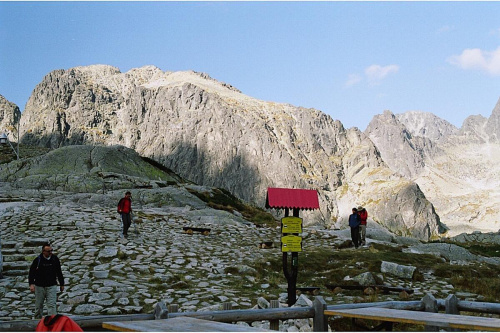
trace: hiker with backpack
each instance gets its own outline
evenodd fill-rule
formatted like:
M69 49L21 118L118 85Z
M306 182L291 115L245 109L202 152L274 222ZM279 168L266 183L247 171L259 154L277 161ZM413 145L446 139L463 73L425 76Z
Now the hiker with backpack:
M351 229L351 236L352 242L355 248L357 249L359 245L359 234L360 218L357 211L357 208L353 207L355 208L352 208L352 213L349 217L349 225Z
M44 303L46 300L48 315L55 315L57 312L56 304L57 298L57 280L59 283L59 290L64 292L64 278L62 273L60 261L58 257L54 255L52 247L49 243L45 243L42 247L42 252L38 257L34 259L30 267L29 274L29 285L30 291L35 293L35 318L43 318L43 313Z
M365 208L361 206L359 206L357 210L360 218L360 223L359 232L360 230L359 240L360 246L362 246L366 245L366 230L368 214Z
M122 231L124 238L128 237L128 230L130 226L132 221L131 218L132 209L131 204L131 192L127 191L124 198L120 199L117 209L118 213L121 214L122 221L123 227Z

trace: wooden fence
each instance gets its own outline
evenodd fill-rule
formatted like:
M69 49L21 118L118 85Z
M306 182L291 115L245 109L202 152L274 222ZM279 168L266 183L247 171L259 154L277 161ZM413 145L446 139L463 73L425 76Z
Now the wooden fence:
M462 311L491 314L500 314L500 303L479 302L458 300L455 295L450 295L445 299L436 299L428 293L421 301L389 301L381 302L327 305L322 296L316 296L311 307L274 308L262 309L232 310L229 302L224 304L224 310L219 311L177 312L177 305L166 306L162 301L157 304L154 313L150 314L80 316L69 316L83 329L102 330L102 322L148 320L171 318L183 316L228 323L261 321L266 320L270 321L270 328L277 331L279 327L279 320L313 318L313 331L320 332L328 331L328 319L324 314L324 310L350 309L372 307L380 307L403 310L437 312L441 310L451 314L458 314ZM22 332L34 331L39 320L24 320L20 321L0 321L0 331ZM278 301L272 301L273 306L279 306Z

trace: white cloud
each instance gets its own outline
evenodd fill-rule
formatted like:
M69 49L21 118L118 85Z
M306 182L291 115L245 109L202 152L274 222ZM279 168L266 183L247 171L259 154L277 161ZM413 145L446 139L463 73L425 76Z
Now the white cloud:
M365 79L367 80L369 84L373 85L377 85L391 73L395 73L399 71L399 65L394 65L382 66L374 64L366 68L364 72L364 76L357 74L350 74L346 82L345 83L345 87L351 87L361 82Z
M388 75L391 73L396 73L400 70L398 65L390 65L382 67L383 66L377 65L371 65L365 69L365 74L368 80L373 83L377 83L383 79Z
M484 71L492 75L496 76L500 76L500 46L496 50L492 51L484 51L480 49L466 49L459 55L453 55L446 60L451 64L459 67L466 70L479 70Z
M358 74L350 74L345 84L346 87L350 87L362 81L362 77Z

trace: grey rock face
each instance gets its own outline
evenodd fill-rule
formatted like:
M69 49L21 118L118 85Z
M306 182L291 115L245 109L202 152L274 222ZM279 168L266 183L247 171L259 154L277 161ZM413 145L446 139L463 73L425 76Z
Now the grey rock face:
M123 145L157 161L195 183L226 189L244 200L263 206L267 187L311 188L318 189L322 211L304 214L306 224L325 224L329 226L341 221L344 214L348 215L353 201L372 202L374 212L380 211L380 195L368 190L382 180L392 180L379 192L386 196L398 191L400 177L388 169L371 141L356 129L345 130L341 123L319 111L252 99L230 86L212 79L205 74L190 72L164 72L154 67L145 67L122 73L115 67L99 65L50 72L35 89L27 104L22 120L22 140L28 143L51 147L57 147L73 144L88 144ZM391 206L384 216L394 220L401 214L399 206ZM438 219L435 215L427 222L435 225L431 230L437 230ZM428 201L417 193L411 199Z
M434 148L434 145L432 141L423 137L415 136L389 111L385 111L383 115L377 115L372 120L365 131L365 133L375 144L379 150L383 159L389 166L392 169L411 179L420 173L424 169L426 155L431 155Z
M0 134L6 132L10 140L16 139L18 134L17 131L17 124L21 117L21 113L19 107L13 103L8 101L4 96L0 95Z
M427 112L409 111L404 113L395 115L399 122L414 136L430 139L432 141L438 142L458 132L458 128L447 121L434 115L434 114Z

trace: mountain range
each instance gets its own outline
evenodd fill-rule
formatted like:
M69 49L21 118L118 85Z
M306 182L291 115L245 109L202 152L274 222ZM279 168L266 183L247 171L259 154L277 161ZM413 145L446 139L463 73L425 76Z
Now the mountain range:
M344 228L352 206L362 205L368 209L370 223L377 223L397 234L427 240L444 235L451 235L475 230L496 231L500 220L494 205L500 200L498 187L500 122L500 102L490 117L470 116L460 129L429 113L411 112L395 115L388 111L374 117L364 133L356 128L345 129L341 122L318 110L258 100L245 95L233 86L213 79L208 74L193 72L165 72L153 66L146 66L121 73L118 68L106 65L93 65L49 72L34 89L21 116L19 108L0 96L0 126L17 138L16 125L19 120L21 143L52 148L74 145L120 145L128 147L174 171L182 177L199 184L223 188L245 200L263 208L267 187L305 188L318 190L321 210L302 212L305 224L334 228Z

